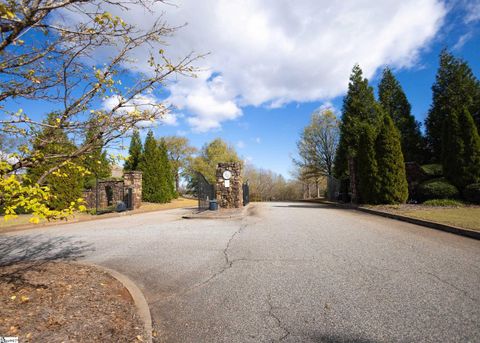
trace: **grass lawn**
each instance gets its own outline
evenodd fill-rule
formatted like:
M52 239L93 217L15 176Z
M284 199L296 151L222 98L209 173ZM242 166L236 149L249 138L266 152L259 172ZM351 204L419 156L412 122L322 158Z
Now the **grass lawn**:
M374 209L397 214L414 218L426 220L443 224L451 225L462 228L473 230L480 231L480 206L443 207L428 206L422 205L416 205L404 204L406 205L381 206L366 206L373 209Z
M457 208L438 208L426 209L402 212L401 214L411 217L442 223L473 230L480 231L480 207L461 207Z
M144 202L140 208L136 210L129 212L130 214L141 213L181 208L196 207L198 204L198 200L185 198L179 197L181 198L175 199L171 203L162 204L152 203L148 203ZM12 228L19 226L31 225L32 227L39 226L44 226L41 224L48 224L45 220L42 221L38 224L31 224L29 221L32 215L19 215L17 218L5 221L3 216L0 216L0 232L5 229ZM101 218L110 214L108 214L97 216L86 213L76 213L74 217L70 219L76 221L93 220L96 218Z

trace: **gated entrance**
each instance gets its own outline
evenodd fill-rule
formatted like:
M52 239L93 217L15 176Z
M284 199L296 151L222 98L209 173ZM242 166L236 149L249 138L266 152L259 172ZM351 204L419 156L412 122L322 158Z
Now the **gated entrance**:
M209 208L209 201L215 199L215 192L214 185L210 184L206 179L201 173L197 173L197 187L198 205L198 209L201 210L208 210Z
M249 186L248 182L247 182L242 185L243 191L243 206L245 206L250 203L249 190Z

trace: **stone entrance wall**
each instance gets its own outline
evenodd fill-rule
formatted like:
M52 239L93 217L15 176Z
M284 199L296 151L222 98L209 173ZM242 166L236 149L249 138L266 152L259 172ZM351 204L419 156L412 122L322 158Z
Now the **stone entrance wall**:
M218 163L216 171L216 197L219 207L223 209L234 208L239 208L243 207L243 191L242 187L243 183L243 178L241 174L241 163L237 162L229 162L225 163ZM231 176L229 180L225 180L223 175L226 170L231 171Z
M122 201L126 203L129 190L130 188L132 192L132 208L136 209L141 206L142 196L142 173L138 171L133 171L124 173L123 180L99 180L98 185L98 189L95 188L83 191L83 199L85 200L87 208L94 209L97 207L97 193L98 195L98 209L105 209L112 206L116 206L118 202Z

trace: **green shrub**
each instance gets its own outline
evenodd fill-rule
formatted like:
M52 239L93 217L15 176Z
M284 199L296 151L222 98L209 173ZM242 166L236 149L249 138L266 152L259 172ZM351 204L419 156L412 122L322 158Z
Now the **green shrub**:
M424 173L428 176L433 178L435 177L439 177L443 176L443 168L441 164L428 164L426 165L422 165L421 168Z
M463 193L464 193L464 198L468 201L474 203L480 203L480 183L474 183L476 184L471 184L466 187Z
M459 197L459 192L457 188L453 185L448 182L445 178L440 178L436 179L430 180L419 185L418 190L419 200L424 201L434 199L454 199Z
M450 199L431 199L433 200L428 200L423 203L423 205L431 206L448 207L462 207L466 204L458 200Z

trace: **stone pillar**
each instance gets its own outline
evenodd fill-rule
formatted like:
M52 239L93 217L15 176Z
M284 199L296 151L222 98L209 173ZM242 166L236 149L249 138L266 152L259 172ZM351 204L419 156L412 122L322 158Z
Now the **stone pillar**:
M142 171L130 171L124 173L123 177L124 181L125 193L126 195L130 187L132 190L132 208L137 209L141 206L142 200Z
M226 163L218 163L216 171L216 196L219 207L224 209L233 208L239 208L243 207L243 179L241 173L241 163L237 162L228 162Z

